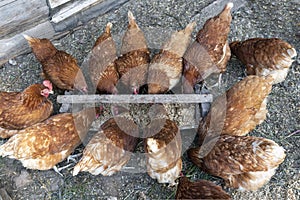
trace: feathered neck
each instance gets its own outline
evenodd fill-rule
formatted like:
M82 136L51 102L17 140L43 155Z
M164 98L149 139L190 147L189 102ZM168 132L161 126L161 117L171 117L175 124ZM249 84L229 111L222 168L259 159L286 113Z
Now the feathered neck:
M41 91L46 88L44 85L40 84L33 84L25 89L21 94L21 99L23 100L23 104L29 107L35 108L33 107L39 106L39 104L47 100L47 99L45 96L41 95Z

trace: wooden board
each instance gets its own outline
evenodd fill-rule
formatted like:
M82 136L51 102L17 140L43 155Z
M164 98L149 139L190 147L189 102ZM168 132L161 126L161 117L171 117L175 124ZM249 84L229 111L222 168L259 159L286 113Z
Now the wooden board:
M47 5L46 0L33 0L29 1L25 0L2 0L0 4L0 39L7 38L12 35L19 33L37 25L48 19L49 9Z
M52 9L62 5L68 2L73 1L71 0L48 0L50 8L52 8Z
M70 5L62 9L52 17L51 22L56 23L58 23L83 10L87 9L93 5L96 4L103 2L105 0L86 0L82 1L75 1Z
M31 51L31 50L27 42L24 38L21 33L7 39L1 39L0 42L0 65L1 65L11 58L18 55L22 53L27 53ZM49 21L40 24L34 27L33 28L23 32L21 32L30 36L41 38L53 38L55 34L53 27Z
M213 98L210 94L206 95L192 94L184 94L168 95L164 95L159 94L155 95L61 95L57 96L57 102L60 103L73 103L71 104L78 103L182 103L186 104L191 103L197 103L212 102Z

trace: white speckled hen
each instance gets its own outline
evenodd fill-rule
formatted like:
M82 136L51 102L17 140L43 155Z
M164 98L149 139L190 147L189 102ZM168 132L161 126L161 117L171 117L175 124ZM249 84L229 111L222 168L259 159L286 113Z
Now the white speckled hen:
M88 60L89 67L89 71L92 81L96 87L99 93L110 94L116 94L117 92L116 86L119 79L119 75L116 68L115 63L116 58L117 60L117 56L116 47L114 41L111 34L111 30L112 24L108 23L106 26L105 30L97 39L94 45L91 53Z
M168 183L171 185L175 184L175 180L178 178L182 168L182 162L181 158L182 148L180 131L176 123L168 118L162 105L154 108L149 112L151 116L152 121L145 130L145 137L144 143L146 155L147 169L148 174L154 179L156 179L160 183Z
M5 138L10 137L15 134L20 130L42 121L48 118L51 114L53 110L53 106L52 102L48 98L49 94L53 94L52 85L50 81L44 79L43 84L35 84L31 85L21 92L0 92L0 137Z
M83 153L83 157L81 159L74 168L73 175L77 175L81 171L87 171L94 175L102 174L104 176L108 176L112 175L121 170L123 166L127 164L136 145L137 144L139 131L137 126L128 112L123 112L118 115L108 120L101 125L101 130L95 134L86 146Z
M220 177L224 179L226 184L229 187L236 188L243 190L255 191L267 183L275 173L277 168L285 160L285 149L273 141L268 139L258 137L246 136L239 136L221 135L220 137L216 137L208 142L203 144L199 147L188 149L188 155L192 162L205 171L212 175Z
M195 25L195 23L189 23L184 30L177 31L171 35L170 39L163 45L162 50L158 54L154 56L149 66L148 77L147 84L148 82L148 93L153 94L160 93L164 93L171 89L180 81L183 69L182 57L187 48L190 43L191 35Z
M67 158L82 141L85 137L91 124L95 118L95 108L88 108L76 113L65 113L52 116L46 120L19 131L16 135L12 136L7 142L0 146L0 156L7 157L21 161L24 167L31 169L43 170L47 170L55 167L55 165Z
M184 78L183 83L185 92L190 93L193 91L193 87L198 83L202 81L207 78L210 74L215 73L221 73L225 72L227 63L231 55L229 46L228 41L228 36L230 29L230 24L232 19L230 11L233 6L233 3L228 3L220 13L216 16L207 20L204 25L202 29L197 33L196 39L189 47L184 55L184 67L183 74Z
M250 75L255 75L264 76L271 75L274 79L273 84L275 84L284 81L288 73L290 67L293 61L293 57L297 56L296 50L288 43L280 39L276 38L254 38L243 41L236 41L231 43L230 46L232 53L245 65L247 74Z
M200 145L203 141L202 134L207 137L214 136L217 134L224 134L242 136L247 134L266 119L267 109L267 98L272 88L272 83L273 78L269 76L265 77L253 76L254 75L246 77L242 80L238 82L223 95L221 95L214 100L207 116L199 124L198 130Z
M127 88L131 93L138 94L141 86L146 84L147 77L148 65L150 61L150 53L147 46L147 42L144 34L137 24L133 15L129 10L128 15L129 24L128 28L123 37L122 41L121 52L121 56L119 56L115 63L118 71L120 75L120 80ZM128 91L123 91L126 93Z

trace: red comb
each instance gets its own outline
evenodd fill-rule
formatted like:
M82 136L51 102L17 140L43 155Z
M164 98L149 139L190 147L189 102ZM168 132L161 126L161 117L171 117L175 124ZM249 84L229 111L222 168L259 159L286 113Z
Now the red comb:
M47 87L51 92L53 88L52 86L52 83L48 80L44 80L43 83L44 86Z

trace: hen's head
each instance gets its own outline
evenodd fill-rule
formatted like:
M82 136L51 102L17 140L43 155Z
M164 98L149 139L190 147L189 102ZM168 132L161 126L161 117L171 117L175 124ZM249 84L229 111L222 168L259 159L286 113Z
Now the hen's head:
M137 86L132 86L133 95L134 94L136 95L139 94L139 87Z
M44 79L43 84L46 88L42 89L40 94L45 97L48 98L49 94L53 94L54 93L53 90L52 84L49 80L45 80Z
M37 83L38 84L33 84L28 87L22 92L22 96L26 98L27 100L28 96L31 100L33 98L35 99L43 97L48 98L49 94L53 94L52 86L51 82L47 80L48 81L44 81L45 84L41 84Z
M48 98L49 94L53 94L53 93L52 89L51 91L48 89L44 89L41 91L41 95L47 98Z
M74 84L74 88L84 93L85 94L89 93L88 92L88 88L87 84L85 80L85 78L81 70L78 70L75 77Z

